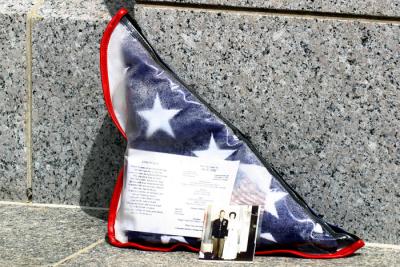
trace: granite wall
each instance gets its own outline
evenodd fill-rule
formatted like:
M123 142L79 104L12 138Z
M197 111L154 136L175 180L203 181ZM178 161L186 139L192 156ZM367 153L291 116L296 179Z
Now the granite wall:
M307 201L314 209L329 221L342 226L371 242L400 243L400 138L399 133L400 109L400 8L397 0L345 1L232 1L218 0L146 1L135 4L131 1L73 1L37 0L32 2L6 0L0 7L0 97L1 143L0 174L0 199L103 207L107 207L118 170L122 163L125 143L107 115L100 86L98 47L101 35L111 15L121 6L127 7L163 59L189 84L213 106L250 138L261 153Z
M27 25L27 13L32 6L31 1L20 1L20 3L4 2L0 2L0 118L0 146L1 150L0 163L0 200L5 200L26 201L28 198L28 170L27 166L28 162L28 142L27 138L29 129L27 123L28 104L27 85L26 59L27 55L27 37L26 33Z

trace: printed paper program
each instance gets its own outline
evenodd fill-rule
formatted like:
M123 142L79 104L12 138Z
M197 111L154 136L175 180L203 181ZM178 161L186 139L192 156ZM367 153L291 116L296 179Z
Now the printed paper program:
M125 210L133 220L126 225L127 230L143 232L194 237L201 237L205 207L212 203L229 204L240 161L212 160L193 157L131 149L128 151L127 170L125 185L126 189L122 199Z

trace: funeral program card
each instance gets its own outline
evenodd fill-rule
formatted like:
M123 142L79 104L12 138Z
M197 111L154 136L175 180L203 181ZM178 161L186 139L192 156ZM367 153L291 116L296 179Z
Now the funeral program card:
M204 210L210 203L222 203L229 204L230 202L235 179L239 165L239 161L231 161L201 158L164 153L153 152L133 149L128 149L126 181L124 185L126 189L122 200L128 214L133 218L126 226L126 230L201 238L204 216Z

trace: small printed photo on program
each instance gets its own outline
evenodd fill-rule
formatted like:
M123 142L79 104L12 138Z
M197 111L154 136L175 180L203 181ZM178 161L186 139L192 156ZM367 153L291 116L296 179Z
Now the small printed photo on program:
M220 261L252 261L254 257L259 216L259 206L241 205L227 206L209 205L205 213L201 245L199 259L203 260Z

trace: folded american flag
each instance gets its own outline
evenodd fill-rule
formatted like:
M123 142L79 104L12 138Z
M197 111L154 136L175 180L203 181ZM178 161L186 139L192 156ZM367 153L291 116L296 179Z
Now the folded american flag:
M263 210L260 220L256 255L286 253L309 258L330 258L348 256L364 245L363 241L354 235L325 222L311 210L298 194L283 180L281 176L262 159L252 145L237 129L218 114L177 77L155 52L125 10L121 9L112 20L105 31L101 45L101 70L104 94L109 113L118 128L128 141L128 149L133 149L202 158L240 162L231 198L231 204L261 205ZM197 251L200 245L199 238L163 234L147 233L124 228L125 222L135 220L123 204L126 178L126 171L123 167L117 182L110 207L108 237L111 244L122 247L132 247L149 250L170 251L181 248Z

